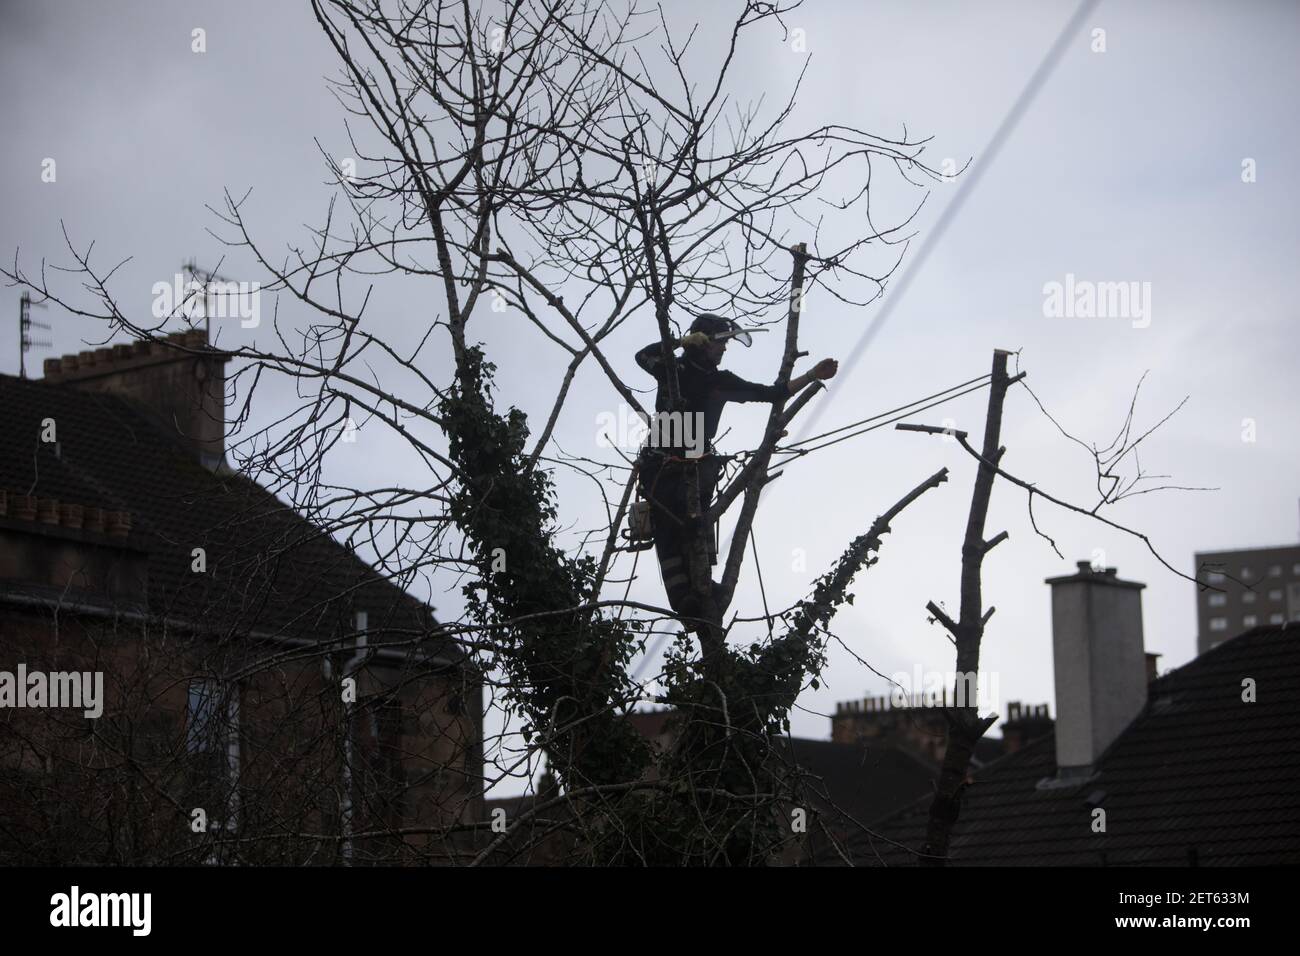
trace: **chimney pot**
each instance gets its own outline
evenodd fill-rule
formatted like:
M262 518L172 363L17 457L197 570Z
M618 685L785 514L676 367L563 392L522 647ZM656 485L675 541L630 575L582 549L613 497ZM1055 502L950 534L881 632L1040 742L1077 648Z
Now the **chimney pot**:
M120 361L128 359L132 357L134 351L131 345L127 344L117 344L112 347L112 354L114 361Z
M38 500L37 511L37 519L40 523L54 525L59 525L59 500L50 498L44 498Z
M63 503L60 509L60 516L62 526L73 529L81 529L84 521L84 509L82 505L71 503Z
M1092 562L1087 560L1076 561L1077 568L1080 573L1091 573L1092 569Z
M1158 659L1163 655L1153 652L1146 652L1145 657L1147 681L1149 683L1158 677Z
M102 347L94 350L95 360L96 364L108 364L112 362L113 358L113 349L106 347Z
M15 495L11 500L11 512L13 517L18 520L30 521L35 519L37 510L37 499L31 495Z
M62 360L58 358L45 358L43 365L44 373L45 377L57 376L62 372Z
M132 522L130 513L126 511L111 511L106 513L106 523L107 531L110 536L122 538L128 537L131 529Z
M104 529L104 512L100 507L90 506L86 506L84 516L84 529L96 533L103 533Z

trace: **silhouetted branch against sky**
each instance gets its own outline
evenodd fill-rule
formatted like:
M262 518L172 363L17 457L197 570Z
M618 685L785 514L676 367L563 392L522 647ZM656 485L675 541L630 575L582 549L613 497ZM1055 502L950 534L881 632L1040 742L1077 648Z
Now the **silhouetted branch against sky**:
M1011 393L988 520L1010 530L985 589L1022 613L987 627L985 665L1014 697L1044 696L1046 589L1036 584L1082 551L1148 580L1149 613L1168 621L1167 664L1190 617L1190 550L1269 537L1294 495L1280 479L1248 496L1266 457L1270 476L1295 473L1284 378L1286 283L1300 190L1267 175L1295 145L1294 129L1259 125L1281 94L1255 87L1249 48L1272 48L1294 15L1276 10L1247 24L1209 13L1177 51L1156 40L1159 15L1093 3L983 11L998 53L966 42L975 12L951 10L951 32L922 29L903 6L835 12L795 3L642 6L596 2L406 3L319 0L254 21L253 8L155 12L134 40L93 14L74 32L50 12L9 12L19 36L61 49L68 70L11 106L22 154L8 179L5 278L50 304L59 348L152 337L197 324L228 354L228 459L437 611L441 623L479 656L490 700L489 784L532 776L544 751L589 808L630 797L593 755L622 712L652 698L708 712L701 747L718 726L757 741L783 720L819 737L832 700L859 696L873 675L827 638L841 638L882 674L918 659L940 669L949 642L921 640L934 579L957 581L964 504L942 489L900 518L886 561L864 563L859 602L816 627L757 725L734 727L735 706L829 569L905 490L945 466L959 485L986 463L958 433L983 416L981 371L994 347L1022 353L1034 383ZM681 622L668 609L653 553L623 550L637 453L655 411L653 383L631 358L650 341L672 345L704 311L754 331L752 349L730 344L725 363L747 380L785 383L825 354L848 359L832 387L762 412L732 404L722 422L720 598L693 639L663 655ZM197 246L199 265L229 279L218 307L172 274ZM183 117L182 152L140 134L161 116ZM949 442L894 435L896 421L934 424ZM126 60L93 83L101 41ZM1240 248L1207 245L1208 226L1243 239ZM1177 504L1150 491L1216 491ZM1152 115L1160 115L1168 142L1149 142ZM1216 368L1213 395L1195 367ZM1127 91L1152 90L1141 108Z

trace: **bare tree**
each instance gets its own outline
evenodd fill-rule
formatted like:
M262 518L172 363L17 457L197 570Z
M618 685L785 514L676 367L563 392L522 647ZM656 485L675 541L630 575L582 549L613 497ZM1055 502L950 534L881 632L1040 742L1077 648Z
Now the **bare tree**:
M911 219L877 228L869 204L881 168L905 186L938 175L920 160L926 142L875 136L842 124L795 130L798 84L778 106L738 99L732 70L747 38L779 37L792 4L745 0L720 44L674 34L660 12L585 0L514 0L484 7L449 1L313 0L312 13L342 67L332 87L346 115L351 158L321 148L338 190L308 242L277 255L254 236L243 198L228 194L217 214L219 239L269 278L264 288L313 317L292 332L275 321L276 344L229 348L239 367L230 384L235 464L261 479L324 530L360 548L399 584L430 574L460 576L468 614L440 629L478 654L493 707L522 719L523 752L499 752L488 785L543 753L563 788L528 813L573 837L581 859L594 862L762 864L793 840L782 813L796 783L772 748L799 693L820 675L831 619L903 510L947 478L945 469L920 481L877 517L797 605L727 622L761 497L787 427L818 390L773 406L758 447L728 456L729 480L698 517L707 525L735 516L716 589L706 539L698 536L688 572L700 611L688 621L659 606L628 600L619 533L638 477L632 460L567 453L553 439L580 367L596 364L612 397L648 421L648 413L604 349L620 328L653 329L667 355L684 317L704 310L785 331L776 383L787 386L800 356L801 320L810 297L859 307L875 299L896 265ZM477 331L485 320L500 316L534 330L554 356L555 401L537 414L498 406L492 360ZM355 424L400 435L421 478L409 486L347 487L329 480L328 458ZM678 635L659 682L681 721L670 749L653 753L624 717L646 694L628 664L665 627ZM77 312L146 338L161 332L118 308L105 271L69 239L78 275L96 303L84 307L16 264L4 274ZM377 276L436 293L425 313L403 318L421 329L418 347L403 350L371 313ZM963 573L958 665L977 667L981 626L978 559ZM999 433L992 408L965 548L987 550L982 533ZM563 520L585 512L578 501L559 502L555 482L562 470L588 479L604 521L569 538ZM254 387L271 375L291 380L301 400L267 425L250 427ZM939 788L948 800L981 727L963 716ZM520 818L475 856L490 861L520 832ZM1007 382L1004 359L992 378L999 413ZM675 408L680 398L673 373L666 383ZM736 640L760 620L769 630Z
M968 433L947 428L903 423L895 425L898 430L949 435L978 463L961 555L960 608L956 622L933 600L925 608L950 634L956 657L956 676L950 703L943 708L948 725L946 746L930 809L925 843L917 853L922 865L944 865L948 860L953 831L960 816L962 795L971 782L968 776L977 743L997 719L997 714L979 715L977 695L981 648L986 625L997 609L982 606L982 571L985 555L1010 536L1005 530L985 539L985 525L994 485L998 477L1028 491L1028 517L1035 531L1049 543L1058 557L1062 555L1051 537L1039 529L1032 507L1035 494L1055 505L1092 518L1112 528L1139 538L1167 570L1200 584L1199 579L1177 571L1160 555L1147 536L1099 514L1103 507L1131 496L1157 490L1213 490L1180 486L1139 487L1143 481L1167 478L1143 473L1136 451L1139 444L1181 409L1187 399L1149 428L1134 437L1134 416L1141 380L1136 387L1127 414L1115 438L1102 449L1068 434L1023 381L1028 373L1008 374L1009 351L995 350L989 380L989 394L982 448L977 451L970 443ZM1045 492L1000 468L1006 449L1000 442L1004 405L1010 386L1023 384L1044 416L1066 437L1089 452L1095 466L1099 500L1090 509L1078 506ZM1125 461L1132 463L1133 475L1124 474Z

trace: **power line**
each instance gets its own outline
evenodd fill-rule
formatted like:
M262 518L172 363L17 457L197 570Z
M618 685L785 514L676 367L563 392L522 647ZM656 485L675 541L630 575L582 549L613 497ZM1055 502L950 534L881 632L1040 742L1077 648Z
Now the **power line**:
M987 373L913 401L848 424L779 449L776 453L790 456L781 464L786 464L808 453L825 448L942 404L983 388L988 385L991 374ZM637 681L651 661L657 659L670 634L664 632L657 635L654 645L650 647L633 670L632 679ZM798 444L807 444L882 418L886 420L812 448L797 448ZM753 532L751 527L750 538L766 616L770 619ZM628 586L629 591L636 572L635 560Z
M782 464L787 464L797 458L814 451L820 450L849 439L869 432L938 406L988 386L989 382L985 381L964 390L945 397L924 406L907 411L895 417L861 429L811 448L798 448L794 446L778 449L777 453L791 456ZM813 441L818 439L809 439L805 441Z
M930 395L894 408L806 439L801 439L784 447L791 450L797 446L817 441L835 434L907 409L961 388L991 377L991 373L986 373L975 378L939 391Z
M842 383L848 377L866 349L891 315L898 303L974 190L1027 110L1039 90L1051 76L1069 39L1097 4L1099 0L1082 0L1059 34L992 136L981 158L959 185L957 193L937 218L928 242L919 249L913 262L894 288L893 294L886 300L845 361ZM806 431L818 421L825 402L818 404L804 424Z
M932 231L929 242L922 246L909 269L900 279L894 291L865 331L846 360L841 386L848 377L866 349L892 313L893 309L963 206L1006 140L1018 124L1037 93L1050 77L1066 43L1084 19L1097 4L1099 0L1081 0L1080 5L1065 25L991 138L981 161L961 183L954 198L941 213ZM785 452L794 458L893 422L887 421L822 446L797 452ZM803 432L809 431L819 418L826 402L817 405L803 425ZM667 637L665 632L656 648L643 659L637 673L658 653ZM807 439L801 439L797 444L811 442L843 430L842 428ZM944 399L936 405L968 393L963 392ZM907 414L914 414L927 408L919 408ZM968 391L976 391L982 384Z

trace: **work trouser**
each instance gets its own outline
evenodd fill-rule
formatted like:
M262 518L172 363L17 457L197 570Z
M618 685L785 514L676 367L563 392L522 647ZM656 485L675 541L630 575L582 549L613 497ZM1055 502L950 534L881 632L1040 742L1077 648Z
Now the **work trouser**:
M691 459L663 455L657 452L646 452L641 459L639 485L641 496L650 503L655 548L669 604L675 613L691 615L698 612L697 602L690 586L690 552L699 535L711 534L711 529L705 517L712 502L720 470L720 460L713 454ZM700 499L697 517L692 518L687 477L690 470L698 470Z

